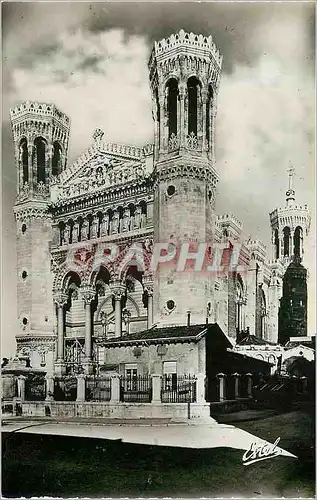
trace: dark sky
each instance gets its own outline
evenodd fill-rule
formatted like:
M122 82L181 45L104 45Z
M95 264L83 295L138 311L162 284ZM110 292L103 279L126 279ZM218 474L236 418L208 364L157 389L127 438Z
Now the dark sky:
M9 2L2 5L3 43L3 172L4 288L6 292L3 305L5 326L4 350L14 345L13 338L16 331L15 226L12 212L17 187L8 109L24 99L54 102L71 117L72 125L69 157L71 162L90 142L95 127L102 127L108 140L141 145L153 140L150 93L148 83L147 62L153 42L181 29L212 36L223 57L223 71L219 94L216 136L217 144L216 157L220 178L217 202L217 212L233 212L243 221L246 237L251 234L269 244L270 234L268 213L276 207L283 205L287 183L287 170L292 164L296 169L295 185L298 202L314 206L314 32L315 26L314 3L295 2L267 3L91 3L19 3Z

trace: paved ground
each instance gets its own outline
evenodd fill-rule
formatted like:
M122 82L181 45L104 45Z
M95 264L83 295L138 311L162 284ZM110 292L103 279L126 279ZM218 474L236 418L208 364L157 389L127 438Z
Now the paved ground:
M55 420L49 419L12 419L4 420L3 432L12 433L17 433L82 437L110 440L121 440L121 442L149 445L178 447L200 449L224 447L242 450L248 450L252 443L264 444L265 440L231 425L214 423L213 419L205 420L195 419L191 420L153 419L134 420L130 420L102 419L87 422L62 419ZM295 456L277 446L280 455L293 458Z
M209 425L188 425L184 423L152 422L152 426L137 422L132 426L127 426L125 420L114 426L92 424L89 430L86 422L81 425L75 422L68 423L13 421L3 427L3 496L13 496L108 497L197 497L238 497L242 498L259 497L312 498L315 490L314 445L314 415L300 411L235 424L240 428L219 424L216 437ZM242 459L243 450L229 447L219 439L222 435L241 446L242 437L254 435L273 443L277 437L281 437L280 446L299 457L297 459L280 456L244 467ZM17 430L26 425L34 425L33 430L49 425L70 430L74 428L81 435L87 431L87 437L61 436L57 434L31 433L31 428L26 432ZM220 448L184 448L182 443L197 441L206 445L217 437ZM155 436L162 446L138 444L115 439L117 431L127 439L136 438L153 444ZM161 440L168 438L175 441L175 445L163 446ZM93 431L101 435L91 440ZM112 438L106 437L110 431Z

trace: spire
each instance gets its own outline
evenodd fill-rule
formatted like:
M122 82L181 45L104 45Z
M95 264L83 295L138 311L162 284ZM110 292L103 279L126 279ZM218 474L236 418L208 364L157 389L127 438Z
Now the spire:
M288 189L286 192L286 206L287 208L291 206L292 206L295 201L295 191L293 188L293 179L295 171L295 169L294 167L290 167L287 171L288 171L289 178L289 182Z

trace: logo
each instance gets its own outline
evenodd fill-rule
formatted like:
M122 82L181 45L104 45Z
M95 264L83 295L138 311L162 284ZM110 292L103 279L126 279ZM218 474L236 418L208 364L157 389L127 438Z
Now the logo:
M248 450L244 454L242 458L243 464L245 466L264 460L268 459L273 458L282 454L282 450L279 448L277 446L280 441L280 437L279 436L273 444L267 442L259 443L253 442Z

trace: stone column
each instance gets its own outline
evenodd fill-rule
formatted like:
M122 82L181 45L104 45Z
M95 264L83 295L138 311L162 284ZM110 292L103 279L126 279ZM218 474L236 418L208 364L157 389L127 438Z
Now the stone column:
M226 376L224 373L220 373L216 376L219 380L219 401L221 402L226 400L226 387L225 380Z
M185 105L186 87L186 83L183 82L179 84L179 110L180 108L179 117L179 134L180 146L181 148L185 146L186 131L185 128Z
M251 373L247 373L246 375L247 379L247 389L248 397L251 398L253 397L253 377Z
M55 373L61 375L65 373L66 369L64 358L64 307L67 302L68 298L67 293L61 292L54 297L54 301L57 307L57 359L55 365Z
M33 157L33 144L29 144L28 142L28 183L30 187L30 189L33 193L33 165L32 161Z
M121 284L121 281L117 281L110 284L110 287L114 297L115 303L115 337L119 338L122 334L122 324L121 303L121 299L123 295L125 292L125 286Z
M161 403L161 375L159 374L154 374L151 376L152 382L152 403Z
M290 229L290 233L289 248L289 256L290 258L293 257L294 253L294 230L292 229Z
M150 328L153 324L153 288L154 284L153 281L153 277L150 275L144 275L143 277L143 281L144 291L146 291L148 295L147 314L147 328Z
M302 376L300 380L301 380L302 385L301 386L301 392L307 392L308 388L308 378L306 376Z
M46 396L45 400L48 401L52 401L54 398L54 378L50 375L47 374L45 377L46 387Z
M79 402L84 402L85 400L85 389L86 379L84 374L79 374L77 377L77 397L76 401Z
M18 384L18 398L21 402L25 401L25 381L26 377L22 375L20 375L17 380Z
M148 299L147 318L147 327L150 329L153 323L153 291L148 291Z
M95 291L91 288L87 288L82 290L82 299L84 300L85 308L85 357L84 368L86 374L92 374L92 328L91 307L91 303L95 296Z
M120 378L118 374L115 374L111 376L111 398L110 402L116 404L120 402Z
M200 373L196 375L196 402L201 404L205 404L206 403L205 396L205 375L201 373Z
M236 373L233 374L234 380L234 395L235 399L238 399L239 397L239 382L240 374Z
M202 151L205 151L207 148L206 127L207 113L207 106L208 90L204 89L201 93L202 103Z
M159 152L163 152L165 145L166 138L165 135L165 121L166 117L165 116L166 112L165 107L165 98L164 94L159 97L160 115L160 122L159 126L160 130L159 133L160 139Z

